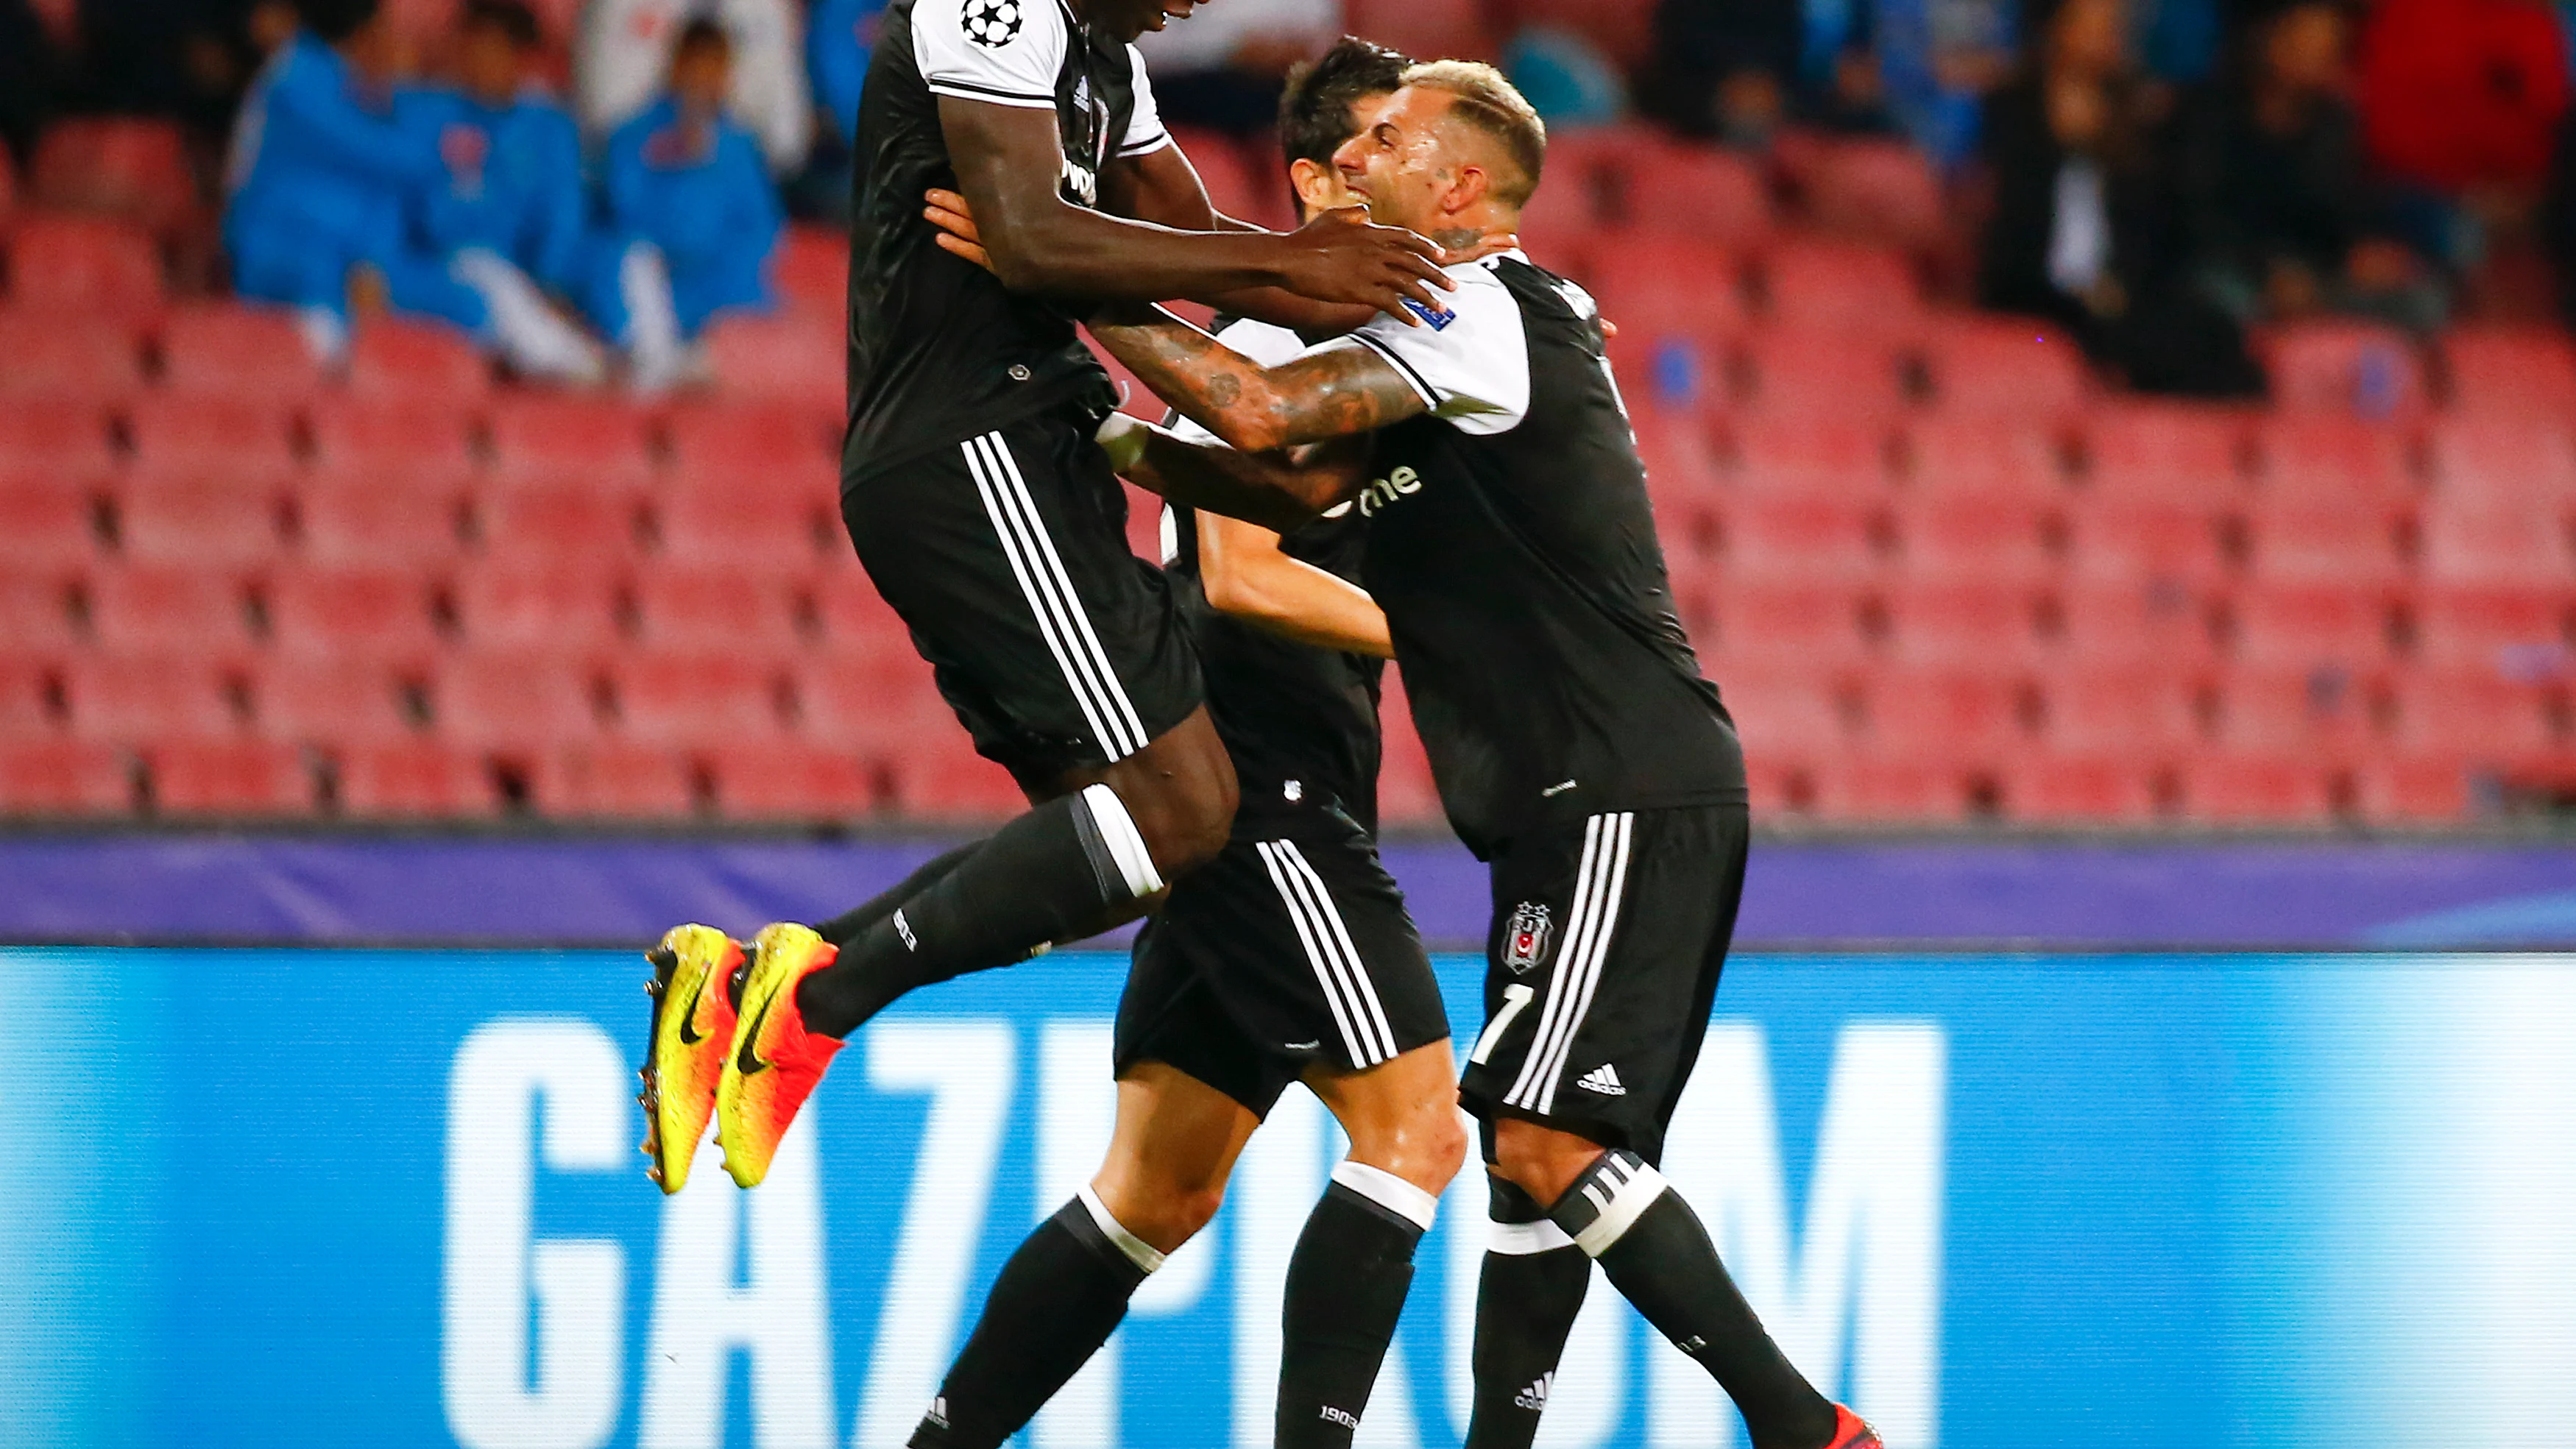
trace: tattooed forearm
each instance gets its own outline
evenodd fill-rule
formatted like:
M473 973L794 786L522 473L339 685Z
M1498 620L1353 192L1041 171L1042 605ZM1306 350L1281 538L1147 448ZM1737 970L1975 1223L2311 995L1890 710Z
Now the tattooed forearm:
M1187 416L1238 449L1257 452L1369 431L1426 411L1421 398L1385 359L1363 347L1338 347L1266 371L1197 328L1160 313L1151 321L1130 317L1094 320L1093 336L1152 389Z

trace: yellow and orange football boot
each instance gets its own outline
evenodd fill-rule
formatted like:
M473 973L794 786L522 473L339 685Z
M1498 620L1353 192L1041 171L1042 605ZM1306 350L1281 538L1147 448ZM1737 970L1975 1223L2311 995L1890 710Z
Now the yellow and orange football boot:
M796 1000L796 988L804 977L834 962L838 949L806 926L774 923L757 934L732 1049L725 1057L716 1096L717 1140L724 1151L726 1169L740 1187L756 1187L765 1177L780 1140L843 1043L837 1039L806 1031Z
M741 945L713 927L686 924L671 930L646 956L655 971L646 988L654 1002L647 1062L640 1072L648 1132L641 1148L650 1161L646 1174L668 1195L681 1191L714 1106L720 1078L735 1032L736 1014L730 995L730 980L745 958Z

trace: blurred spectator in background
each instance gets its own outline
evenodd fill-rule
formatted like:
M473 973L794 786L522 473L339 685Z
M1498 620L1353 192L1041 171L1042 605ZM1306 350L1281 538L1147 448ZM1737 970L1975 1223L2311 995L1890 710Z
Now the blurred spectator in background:
M1798 0L1658 0L1654 19L1655 59L1641 85L1641 109L1688 136L1713 139L1746 150L1766 150L1788 113L1805 44L1805 19Z
M2294 0L2245 26L2229 72L2191 95L2181 117L2177 170L2194 263L2204 290L2242 324L2292 319L2327 310L2373 316L2419 330L2437 329L2444 317L2443 290L2404 244L2385 232L2364 168L2358 117L2349 98L2349 24L2343 7L2332 0Z
M1983 98L2010 73L2015 37L2013 7L2005 0L1876 0L1868 9L1872 43L1889 109L1899 127L1944 166L1967 160L1973 149ZM1837 31L1824 37L1827 45L1848 45L1847 34Z
M827 121L844 151L855 143L857 112L886 0L817 0L808 18L806 69L816 108Z
M1341 0L1219 0L1137 41L1149 62L1152 87L1160 115L1169 124L1209 127L1244 137L1264 132L1274 123L1286 72L1294 65L1323 52L1343 33Z
M732 47L724 26L703 18L686 24L673 48L665 94L615 133L605 158L605 185L610 225L622 234L646 241L658 254L667 276L667 304L668 325L679 339L694 339L717 311L768 306L767 269L782 221L778 198L753 135L727 114L726 99L733 87ZM639 388L663 381L639 376Z
M1981 306L2051 319L2068 329L2094 360L2140 390L2208 396L2250 395L2263 388L2236 324L2190 287L2171 220L2172 194L2157 155L2156 118L2130 64L2126 15L2121 0L2062 0L2035 8L2028 53L2019 76L1990 98L1982 128L1993 205L1981 241L1977 283Z
M1626 109L1626 90L1617 66L1585 35L1563 26L1541 24L1523 27L1504 49L1502 64L1509 79L1550 126L1605 124L1619 119Z
M2229 11L2253 10L2254 5L2244 0L2222 6L2219 0L2133 0L2136 41L2145 70L2159 79L2178 84L2198 83L2210 78L2221 55Z
M2369 155L2407 193L2404 217L2417 248L2464 268L2480 259L2482 227L2519 228L2529 214L2550 165L2556 125L2569 97L2568 58L2557 12L2545 0L2379 0L2363 28L2360 63L2360 106Z
M814 114L806 83L803 8L796 0L588 0L583 9L572 62L577 111L586 133L596 139L611 135L660 97L680 35L695 20L710 20L724 31L735 54L727 106L734 120L754 134L771 173L789 176L802 164L813 138Z
M30 163L36 139L52 109L61 58L46 24L25 0L0 0L0 143L5 143L21 172Z
M1865 0L1850 6L1847 27L1835 45L1826 73L1802 98L1796 112L1801 123L1824 132L1848 136L1886 135L1899 129L1889 106L1885 73L1877 47L1876 7Z

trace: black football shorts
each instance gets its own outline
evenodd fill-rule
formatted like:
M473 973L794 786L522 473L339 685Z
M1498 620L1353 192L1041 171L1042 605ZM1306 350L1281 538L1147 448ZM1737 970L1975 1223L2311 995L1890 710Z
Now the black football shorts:
M1608 813L1515 842L1490 864L1494 907L1485 988L1485 1022L1463 1072L1462 1101L1480 1119L1523 1118L1659 1161L1664 1135L1702 1044L1741 899L1749 837L1747 807L1733 804Z
M1116 1022L1115 1066L1122 1077L1139 1061L1160 1061L1206 1083L1263 1117L1287 1087L1318 1062L1339 1070L1365 1069L1450 1035L1436 980L1401 895L1366 833L1337 810L1311 806L1242 813L1225 850L1175 884L1167 901L1140 933Z
M844 481L843 515L857 553L878 590L903 621L978 750L1032 784L1125 759L1187 718L1204 698L1196 656L1162 572L1132 554L1125 537L1126 495L1093 437L1097 419L1077 403L1031 415L964 442Z

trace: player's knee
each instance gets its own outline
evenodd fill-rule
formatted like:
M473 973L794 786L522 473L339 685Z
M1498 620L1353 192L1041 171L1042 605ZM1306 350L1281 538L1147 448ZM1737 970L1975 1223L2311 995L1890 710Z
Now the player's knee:
M1598 1146L1568 1134L1515 1119L1506 1119L1495 1125L1492 1169L1543 1206L1554 1204L1602 1149Z
M1224 1191L1221 1185L1213 1187L1168 1187L1135 1209L1140 1221L1130 1224L1130 1229L1165 1253L1175 1250L1207 1226L1223 1205Z

